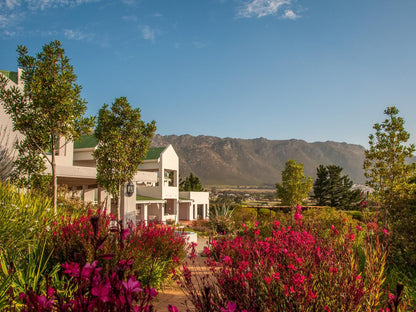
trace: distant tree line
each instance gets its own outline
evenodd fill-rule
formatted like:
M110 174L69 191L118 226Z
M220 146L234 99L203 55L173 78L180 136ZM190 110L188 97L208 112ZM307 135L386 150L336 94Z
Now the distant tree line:
M353 182L347 175L342 175L342 167L335 165L319 165L317 169L317 179L313 183L311 177L305 177L303 163L298 163L293 159L286 162L285 168L282 172L282 183L276 183L277 194L283 205L294 206L303 204L305 200L309 198L309 193L313 190L312 198L316 200L316 204L320 206L327 206L345 209L351 209L357 206L360 201L360 190L352 190Z

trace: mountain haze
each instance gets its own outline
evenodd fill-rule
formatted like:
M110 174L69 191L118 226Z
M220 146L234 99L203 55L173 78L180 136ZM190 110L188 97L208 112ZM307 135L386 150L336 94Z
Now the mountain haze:
M152 139L152 147L160 147L172 144L180 159L180 173L183 178L191 172L199 177L203 185L231 185L250 186L273 185L281 180L281 172L284 168L287 160L292 159L304 163L305 175L316 178L316 169L320 164L327 165L334 164L343 167L343 173L348 175L355 183L363 183L365 179L363 173L362 166L364 158L364 146L329 141L309 143L301 140L270 140L263 138L249 139L220 138L211 136L171 135L165 136L157 135Z

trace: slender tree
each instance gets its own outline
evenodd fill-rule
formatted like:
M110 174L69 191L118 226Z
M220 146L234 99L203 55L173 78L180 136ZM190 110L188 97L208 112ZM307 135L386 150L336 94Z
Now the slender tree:
M56 213L57 196L56 156L63 145L78 138L82 132L90 129L93 125L93 118L83 118L86 108L86 102L80 98L81 86L77 85L73 67L71 66L59 41L53 41L44 46L42 51L36 57L28 55L28 49L24 46L18 46L18 65L23 71L22 78L24 82L24 92L15 87L7 88L7 81L5 77L0 78L0 99L3 103L5 110L11 117L13 124L13 130L19 131L25 138L18 143L18 156L16 162L16 171L27 188L40 183L45 183L45 177L42 172L46 169L45 162L49 163L51 168L53 191L53 198L54 208Z
M385 214L388 214L395 204L408 199L409 195L415 194L416 186L414 183L410 183L415 176L415 163L408 164L406 161L413 156L415 149L415 144L407 144L410 134L404 129L404 119L398 116L399 110L394 106L385 108L384 114L388 117L381 123L376 123L373 127L376 132L369 135L369 149L365 151L365 158L363 167L367 178L367 185L371 186L375 190L373 194L384 209Z
M350 190L354 182L346 175L341 175L342 167L334 165L327 165L329 166L320 165L317 169L317 178L314 183L313 188L314 193L313 198L317 199L317 204L323 206L328 206L348 209L358 203L360 199L360 190Z
M313 183L311 177L305 177L303 170L304 170L303 163L297 164L296 160L292 159L286 162L285 168L282 172L282 183L276 183L278 197L282 200L282 204L291 206L293 207L302 203L308 196L308 194L312 187Z
M133 109L125 97L116 98L110 110L106 104L100 109L95 134L98 140L98 145L93 155L97 162L97 180L98 184L104 187L117 201L117 214L120 218L120 197L125 183L131 181L138 168L146 154L153 136L156 129L155 122L145 124L141 119L140 108Z

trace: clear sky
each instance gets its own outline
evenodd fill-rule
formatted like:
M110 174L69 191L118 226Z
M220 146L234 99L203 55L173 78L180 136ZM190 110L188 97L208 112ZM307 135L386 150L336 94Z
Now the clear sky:
M141 108L143 121L156 120L159 135L184 134L240 138L301 139L311 142L329 140L367 145L373 124L384 120L383 109L396 104L405 120L412 142L416 141L416 0L136 0L0 0L0 69L17 71L17 44L27 45L30 55L40 52L44 44L56 39L61 41L78 77L78 83L83 86L82 96L88 103L88 115L95 115L104 103L111 104L117 96L126 96L132 106Z

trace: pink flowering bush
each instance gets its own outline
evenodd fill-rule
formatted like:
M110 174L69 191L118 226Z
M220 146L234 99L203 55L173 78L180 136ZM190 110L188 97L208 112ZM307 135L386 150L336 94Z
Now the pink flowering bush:
M134 275L126 275L126 272L131 269L132 262L123 260L112 270L110 274L102 274L102 268L97 266L98 261L86 264L81 268L78 263L63 263L64 274L68 277L67 283L71 285L74 290L72 293L57 291L53 288L49 286L45 294L39 294L32 289L28 289L27 293L21 293L19 297L23 305L22 311L39 311L43 312L62 311L119 311L123 312L150 311L152 306L151 300L157 296L157 291L147 285L143 285Z
M60 222L55 222L47 234L47 238L49 242L49 247L52 252L52 259L51 264L69 262L76 262L82 266L96 260L103 271L107 273L110 269L116 267L120 260L132 260L131 271L136 271L145 283L149 282L153 286L159 287L162 281L171 274L175 267L183 261L187 252L187 244L183 237L175 234L174 228L164 225L151 223L147 225L141 224L135 226L131 225L125 228L110 215L99 210L95 212L91 211L87 214L74 219L69 215L61 218Z
M211 269L212 275L206 275L196 280L189 268L185 267L179 282L198 311L230 311L234 312L247 311L376 311L385 306L386 292L383 287L385 262L387 253L387 237L382 228L373 228L365 233L361 226L353 227L346 222L333 225L325 230L310 227L303 222L303 216L299 206L294 216L293 226L284 226L275 221L268 236L262 236L258 223L251 228L246 227L235 237L221 237L211 242L211 248L204 250L208 257L207 264ZM357 237L361 237L362 243L357 242Z
M56 249L54 260L67 256L67 261L62 261L62 273L59 280L45 276L46 283L35 289L28 287L16 297L12 288L9 294L10 307L7 311L72 311L76 312L85 311L152 311L153 307L151 301L157 296L157 291L152 285L152 278L156 271L154 262L167 272L173 269L180 261L177 257L182 255L177 251L185 252L185 240L166 227L153 225L136 227L131 226L127 229L123 228L120 223L111 223L111 218L99 212L96 214L90 214L88 220L84 217L73 220L66 218L70 222L55 223L50 230L52 241ZM144 268L137 265L136 255L143 256L144 252L154 263ZM159 248L166 248L161 252ZM142 248L132 249L137 246ZM170 309L176 309L173 305Z

